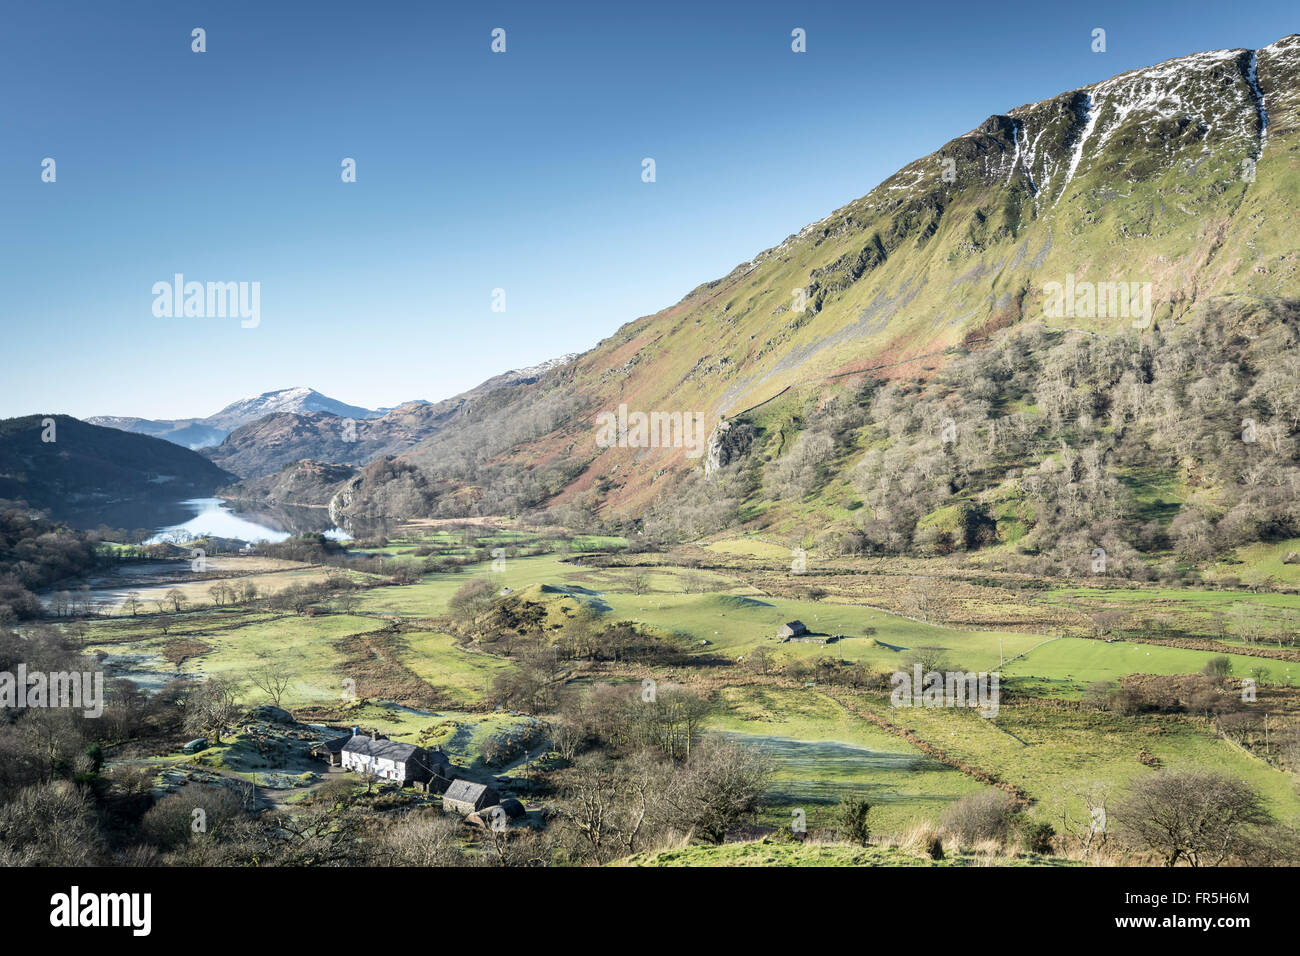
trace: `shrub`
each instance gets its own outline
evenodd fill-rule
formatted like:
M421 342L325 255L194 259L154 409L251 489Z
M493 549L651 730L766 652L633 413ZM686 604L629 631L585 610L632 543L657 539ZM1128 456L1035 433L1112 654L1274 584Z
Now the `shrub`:
M839 806L838 814L840 831L844 839L860 846L868 845L870 835L868 817L871 806L868 801L851 797L844 797Z
M1029 852L1046 855L1051 854L1054 848L1053 841L1056 834L1054 827L1048 823L1043 821L1029 822L1022 829L1021 834L1024 846Z
M1017 812L1014 798L1000 790L989 789L960 799L950 807L943 820L943 828L964 845L971 845L984 840L1006 841Z

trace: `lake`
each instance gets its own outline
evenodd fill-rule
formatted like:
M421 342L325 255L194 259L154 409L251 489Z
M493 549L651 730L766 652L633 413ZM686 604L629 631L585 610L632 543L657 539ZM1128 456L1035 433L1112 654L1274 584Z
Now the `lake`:
M337 540L347 540L351 536L333 525L325 509L283 508L234 509L228 501L218 498L195 498L181 501L179 505L188 515L185 519L160 527L146 543L183 543L196 538L212 536L254 542L277 543L295 535L310 531L321 533Z

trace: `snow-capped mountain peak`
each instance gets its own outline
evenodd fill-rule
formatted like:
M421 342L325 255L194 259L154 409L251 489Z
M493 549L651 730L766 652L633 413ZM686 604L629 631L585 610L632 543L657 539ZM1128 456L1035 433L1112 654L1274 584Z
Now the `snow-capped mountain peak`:
M328 397L311 388L302 386L271 391L238 400L204 421L209 425L230 430L271 414L323 412L340 416L365 419L376 417L380 413L373 410L347 404Z

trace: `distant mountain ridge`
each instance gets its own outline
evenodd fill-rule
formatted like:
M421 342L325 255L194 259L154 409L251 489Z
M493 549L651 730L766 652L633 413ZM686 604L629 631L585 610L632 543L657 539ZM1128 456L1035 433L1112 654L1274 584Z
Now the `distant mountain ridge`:
M135 417L97 416L85 420L91 424L161 438L194 450L217 445L233 430L268 415L283 413L309 414L321 413L364 420L381 416L388 410L374 410L347 404L324 395L312 388L301 386L271 391L237 400L209 417L174 420L154 420Z
M393 407L373 409L348 404L329 397L309 387L300 386L270 391L233 402L211 416L174 420L121 416L95 416L84 420L90 424L160 438L194 450L217 447L234 431L268 417L278 415L294 415L307 418L318 413L339 418L363 421L385 418L408 423L420 407L444 406L445 402L436 403L421 399L412 400ZM369 449L392 447L399 451L415 442L403 442L400 435L358 448L334 449L332 453L343 457L331 457L329 436L324 436L319 447L311 447L305 436L306 422L295 422L294 426L304 438L303 455L279 461L273 467L298 458L317 458L340 462L368 460ZM479 396L496 389L534 382L548 371L574 361L578 353L570 353L532 366L501 373L449 401ZM241 467L255 471L259 466L246 461ZM348 427L340 422L334 432ZM338 444L350 444L349 439Z
M296 387L272 391L238 400L204 421L211 425L231 430L271 414L284 413L306 414L320 412L345 417L364 419L378 417L382 412L348 404L328 397L309 387Z
M370 412L366 416L346 415L326 409L307 410L279 409L236 427L217 445L204 448L202 453L225 469L249 480L275 474L286 466L304 460L356 466L387 455L399 455L431 437L492 394L507 392L536 382L543 376L572 362L577 356L571 353L530 367L503 372L460 394L438 402L412 401L388 410ZM245 488L261 498L264 483ZM241 411L252 412L252 406Z

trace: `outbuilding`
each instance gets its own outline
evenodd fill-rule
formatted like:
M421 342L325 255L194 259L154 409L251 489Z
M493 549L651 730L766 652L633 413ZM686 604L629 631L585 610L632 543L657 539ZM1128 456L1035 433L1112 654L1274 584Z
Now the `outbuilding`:
M456 779L443 795L443 807L447 810L452 810L464 816L494 805L499 802L499 796L496 790L491 786L462 779Z

